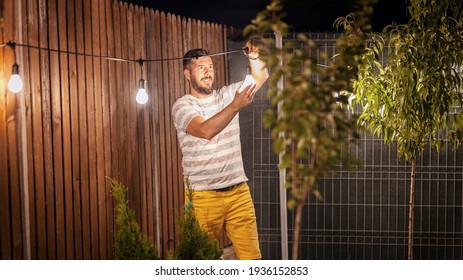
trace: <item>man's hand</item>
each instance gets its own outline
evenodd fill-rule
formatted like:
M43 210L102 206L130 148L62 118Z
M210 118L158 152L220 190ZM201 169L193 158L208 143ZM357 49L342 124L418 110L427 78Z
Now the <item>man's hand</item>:
M234 99L231 104L236 107L235 108L239 110L250 104L253 101L255 93L256 84L253 83L245 87L241 92L237 91L236 91Z
M247 41L243 49L244 49L244 53L249 59L254 60L255 60L259 58L259 50L258 46L254 45L251 39L248 41Z
M244 53L250 60L250 65L253 79L256 85L254 92L258 91L265 82L269 76L268 70L264 62L259 59L259 50L258 46L254 44L251 40L246 42L244 49Z

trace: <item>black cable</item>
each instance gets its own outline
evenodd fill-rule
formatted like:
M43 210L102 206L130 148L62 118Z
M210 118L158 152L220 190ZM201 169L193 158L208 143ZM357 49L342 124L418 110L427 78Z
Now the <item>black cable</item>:
M131 62L135 62L139 64L143 64L145 62L158 62L178 60L183 60L183 57L166 58L156 59L141 59L143 58L135 59L125 59L98 55L81 53L74 51L67 51L55 49L41 47L18 43L11 42L0 44L0 48L2 47L9 46L13 48L16 46L24 47L34 49L47 51L81 56L102 59L112 61ZM216 56L245 51L247 51L247 48L240 49L209 54L208 56Z

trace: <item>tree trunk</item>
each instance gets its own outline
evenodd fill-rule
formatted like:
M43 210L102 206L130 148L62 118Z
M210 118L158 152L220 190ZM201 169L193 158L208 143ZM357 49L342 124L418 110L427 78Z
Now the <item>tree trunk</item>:
M299 184L299 180L297 170L296 146L297 144L296 140L292 140L291 150L292 168L292 191L293 195L298 201L296 212L295 222L293 236L292 259L297 261L298 257L298 253L300 236L300 227L302 211L303 206L300 201L298 196Z
M302 210L304 206L304 204L302 203L298 203L296 211L295 222L293 238L292 258L294 260L298 260L300 239L300 231L302 214Z
M297 161L296 157L297 141L292 139L292 186L293 196L295 196L297 200L297 205L295 219L294 231L293 236L292 259L295 260L299 259L299 254L300 232L302 217L302 212L304 205L307 201L310 193L314 186L312 185L307 187L307 186L302 189L300 185L297 170ZM318 141L313 141L311 152L310 167L311 170L315 170L316 166L316 162L318 149Z
M414 199L415 167L415 158L414 156L411 160L411 175L410 190L409 211L409 215L408 236L408 259L411 260L413 259L413 228L414 206Z

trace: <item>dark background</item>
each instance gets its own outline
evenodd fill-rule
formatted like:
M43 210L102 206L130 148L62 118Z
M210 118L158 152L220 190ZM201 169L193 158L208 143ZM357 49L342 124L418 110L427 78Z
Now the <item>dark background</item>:
M128 2L161 11L168 12L181 16L223 24L241 29L250 24L252 19L256 17L257 13L265 9L265 6L272 0L223 0L219 1L195 0L166 0L162 1L146 0L129 0ZM356 4L356 0L287 0L283 2L286 15L284 19L291 27L291 31L296 32L303 32L336 31L333 27L333 23L336 18L346 15L354 11ZM388 24L393 22L400 23L405 23L407 18L406 7L408 0L379 0L374 9L375 13L372 19L372 24L375 31L380 31Z

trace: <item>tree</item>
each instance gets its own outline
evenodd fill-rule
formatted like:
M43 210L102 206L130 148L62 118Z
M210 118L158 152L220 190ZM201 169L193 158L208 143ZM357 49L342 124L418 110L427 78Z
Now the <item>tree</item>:
M336 40L336 45L340 52L325 66L318 65L317 58L313 56L315 43L302 34L298 34L298 39L304 42L304 47L293 52L292 43L285 43L282 48L274 48L275 40L265 34L271 33L284 37L288 32L288 26L281 18L282 3L278 0L274 0L245 28L244 33L258 39L261 50L261 59L265 61L270 71L268 95L275 109L268 110L264 119L265 126L272 127L273 146L275 153L282 154L282 161L279 168L287 170L287 177L286 187L291 189L291 197L287 206L296 209L292 253L292 259L298 259L300 227L303 208L311 192L321 199L317 186L318 179L333 172L341 161L348 165L351 158L347 155L346 140L355 137L356 118L347 116L347 111L340 106L334 94L352 89L352 79L356 78L358 61L364 50L364 41L366 37L362 30L369 30L368 16L372 13L371 5L374 1L363 0L358 2L359 10L337 23L346 29L346 34ZM312 79L312 74L318 74L322 79L318 82ZM279 79L284 79L284 88L278 87Z
M178 219L179 236L179 240L174 251L169 252L169 259L182 260L216 260L220 259L222 252L217 241L204 230L199 223L196 217L194 210L193 190L187 177L186 182L187 191L186 192L188 202Z
M374 35L359 64L359 74L354 83L354 94L350 97L352 108L359 104L362 110L358 121L374 134L383 137L387 143L396 142L399 156L411 162L409 223L408 258L413 259L413 224L415 161L426 145L430 144L438 150L447 138L455 147L459 147L462 136L463 116L460 111L463 95L462 91L463 37L463 5L460 0L410 0L408 5L409 19L407 24L398 25L394 23L385 27L383 35ZM380 63L379 58L387 41L388 60L384 66Z
M129 206L126 194L128 188L116 179L108 178L110 185L110 192L115 200L116 223L118 226L115 236L115 258L119 260L147 260L158 259L158 254L152 241L146 236L142 235L139 225L135 219L134 212Z

